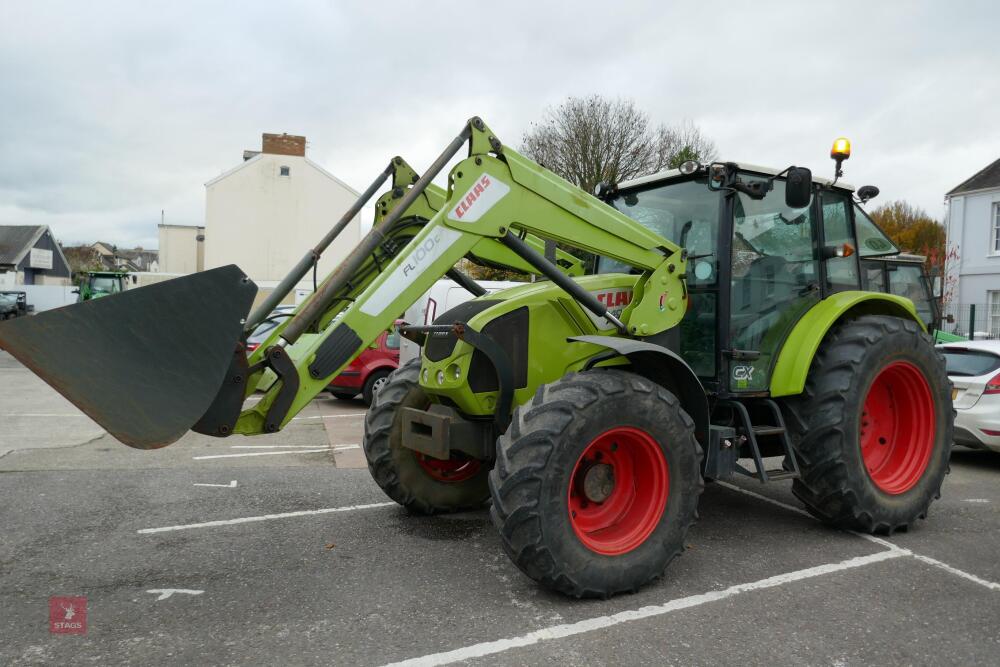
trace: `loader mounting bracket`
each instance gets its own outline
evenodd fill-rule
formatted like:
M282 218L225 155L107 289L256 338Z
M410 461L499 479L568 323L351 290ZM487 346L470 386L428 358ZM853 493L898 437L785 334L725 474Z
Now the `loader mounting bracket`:
M245 395L246 382L251 373L244 343L240 343L236 347L224 380L210 407L200 419L191 427L192 431L215 437L225 437L231 434L239 415Z
M282 346L274 346L267 351L268 363L277 376L282 385L276 397L269 407L265 419L264 428L265 432L272 433L278 431L298 392L300 381L294 362Z

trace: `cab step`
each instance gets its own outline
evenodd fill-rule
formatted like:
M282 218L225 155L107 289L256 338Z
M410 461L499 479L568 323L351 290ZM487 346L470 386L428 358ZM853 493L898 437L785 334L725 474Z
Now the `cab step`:
M749 470L738 463L734 463L735 472L751 477L755 477L763 483L787 479L794 479L800 476L799 467L780 408L771 398L753 399L755 407L764 407L770 414L769 424L753 424L747 405L741 400L722 400L718 405L732 410L736 429L740 444L748 445L755 470ZM782 469L766 470L758 439L764 437L777 437L781 443L784 455Z

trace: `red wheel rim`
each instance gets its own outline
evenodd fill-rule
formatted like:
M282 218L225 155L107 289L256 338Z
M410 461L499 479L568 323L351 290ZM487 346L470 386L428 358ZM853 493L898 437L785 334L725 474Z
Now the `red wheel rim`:
M643 544L657 526L666 507L669 489L669 475L668 464L658 443L645 431L630 427L617 427L604 432L589 443L577 461L571 474L568 495L570 522L577 537L589 550L606 555L626 554Z
M898 361L885 366L874 379L865 399L860 423L860 445L864 464L872 481L883 492L894 495L902 494L914 486L922 477L931 458L936 434L935 408L929 384L920 370L910 362Z
M429 476L438 481L452 483L462 482L471 478L479 472L481 465L480 460L468 458L463 459L453 458L446 460L437 459L414 451L414 456L421 467Z

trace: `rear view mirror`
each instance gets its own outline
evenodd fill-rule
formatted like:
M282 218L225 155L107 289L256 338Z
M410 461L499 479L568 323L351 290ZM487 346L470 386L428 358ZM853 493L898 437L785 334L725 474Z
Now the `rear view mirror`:
M811 172L808 168L796 167L790 167L787 174L785 193L785 198L786 206L793 209L798 209L807 207L811 201L812 193L812 183Z

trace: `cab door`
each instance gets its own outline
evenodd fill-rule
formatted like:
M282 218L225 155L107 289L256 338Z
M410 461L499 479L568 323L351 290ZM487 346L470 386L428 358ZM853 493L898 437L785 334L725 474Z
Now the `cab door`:
M775 180L772 189L761 199L754 199L743 193L733 193L731 268L727 360L728 387L735 392L762 392L769 387L771 370L786 337L797 321L821 299L820 269L817 254L818 237L816 221L819 213L815 194L809 206L797 210L785 206L785 181ZM753 181L756 177L743 176L743 181Z

